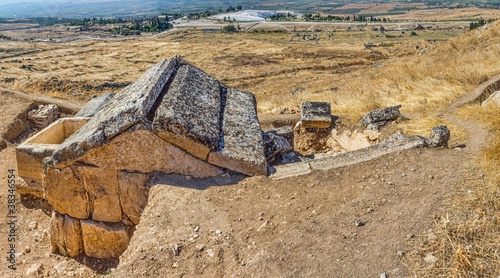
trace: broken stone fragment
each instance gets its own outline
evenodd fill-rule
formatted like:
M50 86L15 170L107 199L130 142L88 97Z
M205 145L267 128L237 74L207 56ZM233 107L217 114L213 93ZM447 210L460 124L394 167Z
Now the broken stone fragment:
M73 218L67 215L61 215L58 211L54 210L52 213L50 235L51 240L52 252L55 253L57 252L61 254L69 256L74 257L82 253L83 249L82 232L79 219Z
M292 126L281 126L283 127L271 128L273 129L263 130L263 131L267 133L272 133L279 136L284 137L289 143L292 147L293 149L294 137L294 131Z
M93 98L74 116L77 117L92 117L110 100L115 96L115 93L111 92L106 94L104 94Z
M450 130L445 126L441 125L433 128L432 129L428 138L432 146L437 147L448 147L448 142L450 138Z
M331 123L331 108L329 102L317 102L303 101L301 108L301 119L303 128L326 128L330 127Z
M488 106L492 104L496 104L496 105L500 106L500 91L496 91L492 93L486 100L482 102L481 106L484 107Z
M97 221L116 222L122 222L122 214L119 195L117 171L108 169L89 166L77 166L79 178L83 181L88 192L89 199L89 203L91 207L92 219Z
M95 165L101 168L147 173L158 171L168 173L177 173L192 176L198 178L205 178L215 176L222 173L221 169L200 160L182 150L176 146L162 139L152 132L139 126L131 128L112 140L107 144L84 157L81 161L87 164Z
M125 225L121 223L112 223L98 222L90 220L81 220L81 225L84 250L85 254L90 257L101 258L118 258L126 249L128 245L133 227Z
M44 161L43 186L45 199L58 211L63 214L67 214L76 218L85 219L89 217L90 207L88 196L88 192L84 185L82 180L77 176L76 167L72 165L63 169L58 169L49 164L47 157Z
M400 112L401 105L396 105L398 106L393 106L375 110L365 115L358 123L359 126L364 126L366 127L371 124L370 128L379 128L382 124L386 124L390 121L397 119L401 115ZM381 124L374 124L379 122Z
M209 163L251 176L267 174L267 164L264 152L262 135L257 115L255 98L253 94L230 88L227 90L226 103L223 116L222 135L221 141L218 150L210 153L208 160Z
M195 156L205 161L210 151L217 150L219 141L221 106L221 87L218 81L201 70L191 65L184 65L179 68L167 94L164 97L155 114L153 122L153 131L162 138Z
M28 112L28 114L27 119L35 124L36 127L41 129L44 128L54 121L56 120L59 115L59 111L57 106L54 104L49 104L45 105L41 104L43 105L38 105L38 107Z
M265 155L268 162L270 162L274 161L275 157L278 153L285 153L289 152L293 150L292 146L289 143L285 138L270 132L264 132L263 134L264 148Z
M138 224L142 213L146 205L147 205L149 189L147 188L148 175L140 173L133 172L119 171L118 176L120 201L123 213L135 224Z

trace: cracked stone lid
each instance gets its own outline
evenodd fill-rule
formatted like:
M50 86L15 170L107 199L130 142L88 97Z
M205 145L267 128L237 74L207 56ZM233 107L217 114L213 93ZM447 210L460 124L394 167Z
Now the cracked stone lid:
M80 129L64 141L54 152L48 164L61 169L79 161L85 161L85 157L106 145L132 128L145 130L200 160L216 166L249 175L264 175L268 172L264 153L261 131L257 116L255 99L253 94L231 88L184 60L179 55L163 60L151 68L135 82L128 86L101 105L92 118ZM129 148L131 152L142 146L131 141Z

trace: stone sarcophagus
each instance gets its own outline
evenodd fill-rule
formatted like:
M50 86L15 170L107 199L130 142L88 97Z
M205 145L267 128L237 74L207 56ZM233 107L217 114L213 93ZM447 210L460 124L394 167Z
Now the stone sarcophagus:
M174 56L155 65L136 81L114 96L106 97L106 103L92 106L99 108L92 117L64 119L42 131L17 148L19 173L25 180L26 194L32 194L46 199L55 209L52 217L51 236L53 251L72 256L84 253L88 256L102 258L118 257L126 248L148 198L148 180L153 172L176 173L197 178L208 178L230 171L252 175L267 175L267 163L265 158L261 131L257 116L255 99L252 94L229 87L183 60L180 56Z

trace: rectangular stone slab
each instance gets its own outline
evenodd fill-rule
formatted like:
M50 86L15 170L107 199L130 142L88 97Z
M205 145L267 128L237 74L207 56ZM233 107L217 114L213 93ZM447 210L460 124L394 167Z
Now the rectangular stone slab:
M80 220L69 216L60 214L58 211L54 210L52 213L50 235L52 250L53 253L59 252L61 254L73 257L77 256L83 252L83 248L82 233L81 229Z
M182 65L178 70L169 90L163 99L156 112L153 122L152 130L162 138L175 145L196 157L206 161L208 153L218 148L220 126L219 122L221 109L221 87L219 82L215 79L192 65Z
M131 172L137 171L144 173L149 173L157 171L168 173L177 173L192 176L198 178L205 178L215 176L222 173L221 169L212 165L193 156L174 145L164 140L154 133L139 126L134 126L125 132L114 138L108 144L101 148L84 157L81 161L87 164L95 165L101 168L117 170L125 170Z
M134 224L138 224L143 211L148 202L148 198L149 188L147 187L148 175L140 173L135 172L119 171L118 174L120 198L121 205L123 213L128 216Z
M78 166L78 172L80 177L83 181L88 191L91 207L92 219L97 221L114 222L122 222L122 214L119 195L117 171L109 169L89 166Z
M132 229L131 227L120 223L112 223L98 222L90 220L81 220L83 243L85 254L90 257L101 258L118 258L126 249L130 240Z
M91 117L95 115L104 105L107 102L115 96L115 93L111 92L110 93L104 94L96 97L90 100L75 116L76 117Z
M303 101L301 107L301 116L302 126L305 128L326 128L330 127L331 123L331 108L329 102L317 102Z
M267 174L267 164L264 152L263 140L259 122L257 117L255 96L252 93L244 92L231 88L227 88L226 105L224 109L221 141L217 152L210 152L208 162L212 164L251 176Z
M76 167L72 165L63 169L59 169L49 165L45 165L43 176L43 183L45 198L56 210L63 214L67 214L75 218L85 219L89 217L90 209L90 205L88 196L88 192L82 180L76 175L78 175Z
M271 175L270 176L271 179L277 180L291 178L309 174L311 173L311 168L308 162L296 162L298 163L294 163L283 165L275 166L275 168L276 172Z

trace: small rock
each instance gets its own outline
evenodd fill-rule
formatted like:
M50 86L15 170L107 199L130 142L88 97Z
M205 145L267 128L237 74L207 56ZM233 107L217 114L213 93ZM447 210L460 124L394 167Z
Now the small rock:
M445 126L441 125L433 128L432 129L428 138L434 147L448 147L448 142L450 138L450 130Z
M25 246L25 250L24 248L25 253L30 253L31 249L30 246Z
M200 228L198 227L200 226L196 226L194 229L194 232L198 232Z
M40 277L43 271L43 266L41 263L37 263L29 266L26 272L26 276L29 277Z
M220 230L216 230L216 235L218 236L222 236L222 232Z
M208 249L207 252L210 257L213 257L214 255L214 251L212 249Z
M359 220L356 220L355 223L355 225L359 227L360 226L364 226L365 224L365 223Z
M381 275L380 273L380 278L387 278L388 277L386 273L382 273Z
M308 256L307 254L308 258L313 259L316 257L312 254L308 254Z
M416 236L412 233L410 233L407 235L407 239L413 238Z
M397 256L401 257L405 254L404 253L403 251L397 251Z
M65 275L68 271L70 267L69 263L68 261L64 261L58 264L54 267L60 275Z
M405 177L407 175L404 173L402 173L402 176Z
M203 244L199 244L195 246L195 249L199 252L203 251L203 250L205 247L205 245Z
M413 168L408 169L411 171L417 171Z
M431 264L437 261L437 258L431 254L428 254L424 259L424 261L430 264Z
M33 230L37 229L38 225L38 223L36 222L30 222L28 228L29 226L29 230Z
M178 268L179 266L180 265L176 262L172 264L172 268Z
M434 176L433 175L429 175L429 179L434 179Z
M173 248L173 251L175 256L179 256L180 250L180 246L176 243Z

